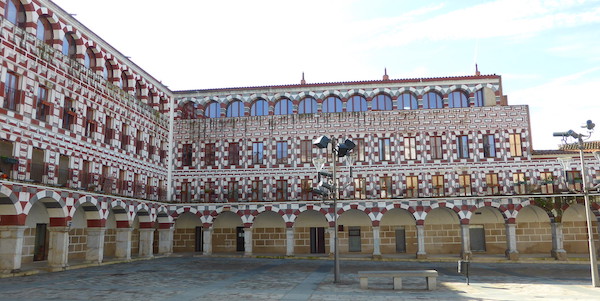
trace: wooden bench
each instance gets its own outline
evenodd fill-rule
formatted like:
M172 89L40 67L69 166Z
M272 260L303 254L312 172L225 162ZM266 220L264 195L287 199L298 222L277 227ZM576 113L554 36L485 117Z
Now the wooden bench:
M426 277L427 287L428 290L436 290L436 279L439 273L435 270L405 270L403 271L359 271L358 274L361 289L368 289L368 278L379 277L393 277L393 282L394 290L398 290L402 289L402 277Z

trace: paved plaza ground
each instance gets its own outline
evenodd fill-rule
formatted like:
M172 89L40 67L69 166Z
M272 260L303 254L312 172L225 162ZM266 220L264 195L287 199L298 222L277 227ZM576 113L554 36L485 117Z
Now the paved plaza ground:
M465 277L457 273L457 262L389 261L341 260L341 284L333 284L333 261L324 259L281 259L183 256L161 258L75 269L66 271L0 279L0 300L179 300L395 300L600 300L600 288L591 287L589 264L575 263L471 263L470 285L466 284ZM437 290L427 292L425 279L409 278L403 281L404 290L394 292L391 279L376 279L370 282L371 289L366 290L360 289L356 272L364 270L392 270L397 269L436 269L439 273Z

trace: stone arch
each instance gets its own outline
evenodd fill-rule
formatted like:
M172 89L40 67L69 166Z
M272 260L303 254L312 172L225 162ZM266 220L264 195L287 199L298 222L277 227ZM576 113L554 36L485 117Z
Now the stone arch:
M245 226L241 215L233 211L222 211L222 206L217 214L216 210L213 214L214 220L212 224L213 231L212 238L212 245L213 253L226 253L235 252L238 250L243 249L243 246L237 246L237 229Z
M26 216L21 206L19 206L19 202L18 197L11 189L4 185L0 185L0 225L20 225L24 224Z
M51 47L56 48L62 40L63 33L59 19L55 16L53 12L49 10L45 7L41 7L36 10L36 14L34 14L33 22L37 24L38 20L41 18L45 18L51 26L52 30L52 38ZM36 30L37 33L37 27Z
M528 204L519 209L519 212L515 222L516 224L517 245L520 253L546 253L551 251L552 247L552 237L550 219L546 211L537 206Z
M490 254L504 254L506 247L506 239L507 235L506 230L505 218L500 209L494 206L478 206L476 209L470 219L469 223L470 227L479 227L483 228L484 241L485 245L485 253ZM471 237L471 241L476 238Z
M203 223L200 217L201 213L197 211L194 213L190 211L186 211L179 215L175 221L173 227L173 252L195 252L197 243L197 229L203 227Z
M93 223L99 223L102 219L101 207L101 203L95 198L91 196L83 196L76 201L72 209L71 215L75 213L79 208L83 209L87 221L87 225L90 226L90 221L94 221ZM101 224L96 224L95 227L99 227Z
M282 216L279 212L272 210L266 210L256 214L252 227L252 233L253 253L267 253L286 254L286 223Z
M339 253L348 253L373 254L373 238L372 221L367 212L361 205L349 205L347 210L345 206L339 210L338 226L340 231L338 232L339 248ZM359 246L359 248L352 248L352 246Z
M378 224L381 238L380 249L382 254L411 253L417 253L417 243L416 220L414 215L406 208L392 208L389 210L382 210L383 213Z
M27 214L33 205L40 201L45 207L48 211L49 216L52 218L61 218L65 220L69 217L69 213L66 205L63 199L57 192L44 190L37 193L31 198L29 202L24 209L24 213Z
M121 200L116 200L111 202L109 208L114 216L117 228L129 228L133 219L132 214L129 209L129 207L126 203Z
M458 213L454 210L445 206L439 206L435 208L429 207L425 221L424 219L425 247L426 253L431 254L460 254L461 250L460 230L460 219Z

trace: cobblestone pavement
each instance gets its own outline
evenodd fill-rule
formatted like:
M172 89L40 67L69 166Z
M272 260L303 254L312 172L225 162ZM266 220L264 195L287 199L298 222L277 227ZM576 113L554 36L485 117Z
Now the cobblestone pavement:
M329 260L272 259L242 258L191 257L162 258L101 266L28 276L0 279L0 300L220 300L440 300L600 300L600 288L591 287L589 264L567 264L545 263L528 264L510 263L471 263L470 285L466 284L465 277L457 273L457 264L449 262L351 261L341 261L341 284L333 284L333 262ZM403 280L404 291L393 291L391 278L370 280L368 291L360 289L356 271L365 270L385 270L391 269L436 269L439 273L437 290L427 292L424 278L407 278Z

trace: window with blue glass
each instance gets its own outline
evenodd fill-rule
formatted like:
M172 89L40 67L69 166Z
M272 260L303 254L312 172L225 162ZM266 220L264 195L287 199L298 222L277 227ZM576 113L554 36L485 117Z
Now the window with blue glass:
M299 114L303 114L316 113L317 111L317 103L315 99L311 97L306 97L300 101L298 108L298 112Z
M469 107L469 104L468 97L465 92L459 91L454 91L448 95L448 107L453 108L464 108Z
M287 141L278 141L276 145L276 159L277 163L287 163L288 155L288 145Z
M76 42L71 33L66 33L63 39L62 47L62 51L63 55L64 55L71 59L75 59L76 57Z
M230 102L227 108L226 115L228 117L239 117L244 116L244 106L242 102L238 100L233 100L235 101Z
M261 116L268 115L268 103L266 100L262 99L258 99L252 104L251 109L251 116Z
M406 92L407 93L402 93L398 98L398 109L401 110L414 110L418 109L418 104L416 96L414 94Z
M210 118L219 118L221 114L221 109L219 103L212 101L206 106L205 113L205 117Z
M479 89L481 90L477 90L474 95L474 106L476 107L480 107L484 106L484 100L483 93L483 89Z
M469 158L468 136L464 135L462 135L457 137L457 144L458 158Z
M342 102L340 98L335 96L328 96L323 102L322 112L326 113L341 112L343 111L343 106Z
M435 92L428 92L423 95L422 104L423 102L423 108L426 109L438 109L443 107L442 96L439 94Z
M264 156L263 157L264 146L263 142L254 142L252 146L252 163L255 164L262 164Z
M274 109L274 114L277 115L285 115L292 114L293 112L293 104L291 100L286 98L283 98L276 102Z
M372 99L372 110L377 111L385 111L392 110L392 102L391 97L385 94L379 94Z
M491 158L496 157L496 153L495 138L493 134L489 134L483 136L484 157Z
M346 111L351 112L366 111L367 109L367 102L365 98L359 95L357 95L350 97L347 102Z

